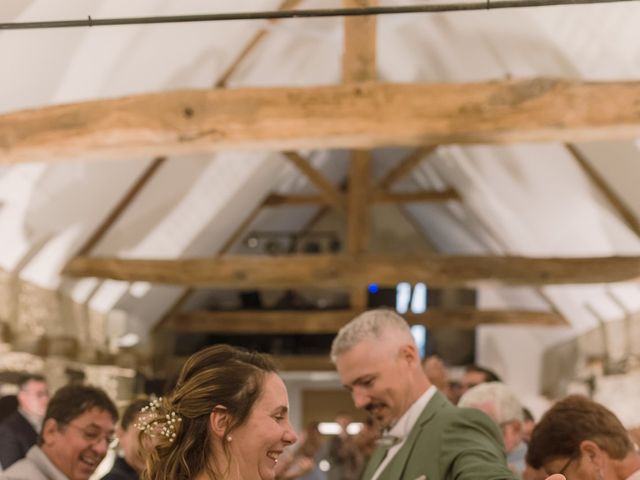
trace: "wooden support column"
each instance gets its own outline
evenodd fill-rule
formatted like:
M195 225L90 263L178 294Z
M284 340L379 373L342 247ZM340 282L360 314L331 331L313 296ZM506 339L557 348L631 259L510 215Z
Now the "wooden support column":
M345 17L344 25L343 83L371 81L377 79L376 46L376 40L377 21L375 16L365 16L361 17ZM356 256L366 252L368 243L369 217L369 176L370 152L366 150L353 150L351 158L351 166L349 178L347 229L347 253ZM368 300L368 294L365 288L360 286L351 288L350 295L350 304L352 309L362 310L366 308ZM377 6L378 0L342 0L345 8Z
M369 218L370 213L368 200L369 188L369 175L370 155L368 151L357 150L352 152L350 175L349 179L347 229L347 253L356 257L366 252L368 244ZM351 288L350 299L351 308L361 310L366 308L368 296L366 289L361 286Z

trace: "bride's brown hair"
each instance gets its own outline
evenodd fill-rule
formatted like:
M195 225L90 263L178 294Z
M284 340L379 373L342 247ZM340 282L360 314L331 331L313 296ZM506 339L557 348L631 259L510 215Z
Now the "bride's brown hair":
M261 394L265 374L277 371L272 361L266 356L227 345L216 345L204 349L191 356L183 366L173 393L161 401L155 413L159 430L163 425L163 419L171 419L173 414L181 420L170 425L171 435L155 435L150 443L145 438L153 429L141 432L142 442L154 446L147 450L147 466L142 476L143 480L191 480L205 470L212 479L222 479L225 472L216 472L211 461L212 449L211 431L209 427L209 418L214 406L224 406L232 419L224 435L245 422L254 404Z

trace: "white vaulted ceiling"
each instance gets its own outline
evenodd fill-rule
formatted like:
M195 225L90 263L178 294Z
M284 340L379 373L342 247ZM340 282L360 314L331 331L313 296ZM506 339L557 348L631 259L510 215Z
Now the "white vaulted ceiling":
M13 31L0 31L0 114L55 104L171 90L212 87L257 31L267 26L268 35L234 73L227 86L295 86L330 85L341 82L342 18L284 20L270 25L262 20ZM455 188L463 198L460 204L410 204L404 208L440 252L458 254L506 254L540 257L640 255L640 241L562 144L518 144L505 146L442 146L425 158L412 174L397 184L397 190ZM635 80L640 78L640 3L610 4L384 16L378 18L378 69L380 80L392 82L466 82L515 78L549 77L595 80ZM0 167L0 268L12 272L37 244L42 246L22 268L20 278L49 289L61 288L83 303L90 296L90 306L98 311L126 310L135 321L134 329L145 334L180 296L182 288L154 285L138 299L127 282L61 279L60 271L154 159L126 159L4 165ZM214 255L269 192L314 193L311 184L277 152L227 152L169 158L91 254L137 258L176 258ZM570 322L572 328L481 327L478 350L488 362L520 352L536 357L548 346L598 325L594 312L612 322L640 309L640 288L630 285L549 286L541 291ZM0 22L146 16L277 9L279 1L139 0L131 3L108 0L3 0L0 4ZM640 152L635 141L604 141L576 146L636 217L640 217ZM537 290L522 288L486 288L480 295L481 308L550 308ZM256 218L252 227L298 229L315 213L315 208L268 209ZM336 185L344 181L348 170L344 151L303 152ZM400 159L398 151L376 151L373 174L380 177ZM339 1L307 0L299 8L340 7ZM399 0L380 2L384 5L419 3ZM504 373L512 379L519 375L507 365Z

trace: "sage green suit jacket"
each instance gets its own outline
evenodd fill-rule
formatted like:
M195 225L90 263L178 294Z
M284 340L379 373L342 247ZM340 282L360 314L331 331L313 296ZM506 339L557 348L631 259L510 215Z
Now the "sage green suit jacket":
M379 480L515 480L515 476L507 467L501 433L496 425L488 416L476 409L454 407L441 392L436 392L428 403L400 449L379 476ZM362 480L370 480L383 459L386 451L385 447L379 447L372 455L363 475Z

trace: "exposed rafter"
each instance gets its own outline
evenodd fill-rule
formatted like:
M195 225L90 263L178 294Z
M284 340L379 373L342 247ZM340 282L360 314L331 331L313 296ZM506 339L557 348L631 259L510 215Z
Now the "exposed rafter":
M295 152L287 151L283 153L287 159L297 167L318 189L325 197L327 202L342 210L346 209L346 203L344 195L338 191L336 187L320 172L310 165L308 161Z
M159 93L49 107L0 115L0 164L24 162L51 162L56 160L149 157L233 149L256 150L293 150L323 148L370 148L393 145L413 145L526 142L577 142L584 140L636 138L640 129L640 113L635 107L636 99L640 99L640 82L588 82L536 79L460 84L393 84L371 83L315 87L245 88L226 90L183 91Z
M394 183L411 172L425 157L437 149L437 146L423 146L417 148L404 158L399 161L397 165L388 172L377 184L377 188L381 190L389 190Z
M604 283L640 280L640 257L550 258L532 258L509 256L457 256L435 255L413 256L369 256L353 257L338 255L293 255L277 257L251 256L233 256L208 259L154 260L76 257L67 266L64 273L70 276L107 278L129 281L143 281L193 286L231 288L300 288L304 287L333 288L365 286L374 281L381 285L394 285L403 281L413 283L424 282L432 286L462 286L487 284L528 285Z
M574 145L568 143L567 147L569 151L588 177L609 202L614 209L628 227L640 238L640 221L615 191L609 186L605 180L592 165L581 151Z
M229 80L239 66L257 47L268 35L270 31L266 28L263 28L254 35L245 46L240 53L219 78L214 85L217 88L221 88L226 86ZM279 6L278 11L294 10L301 2L301 0L284 0ZM271 24L276 23L279 19L270 19Z

